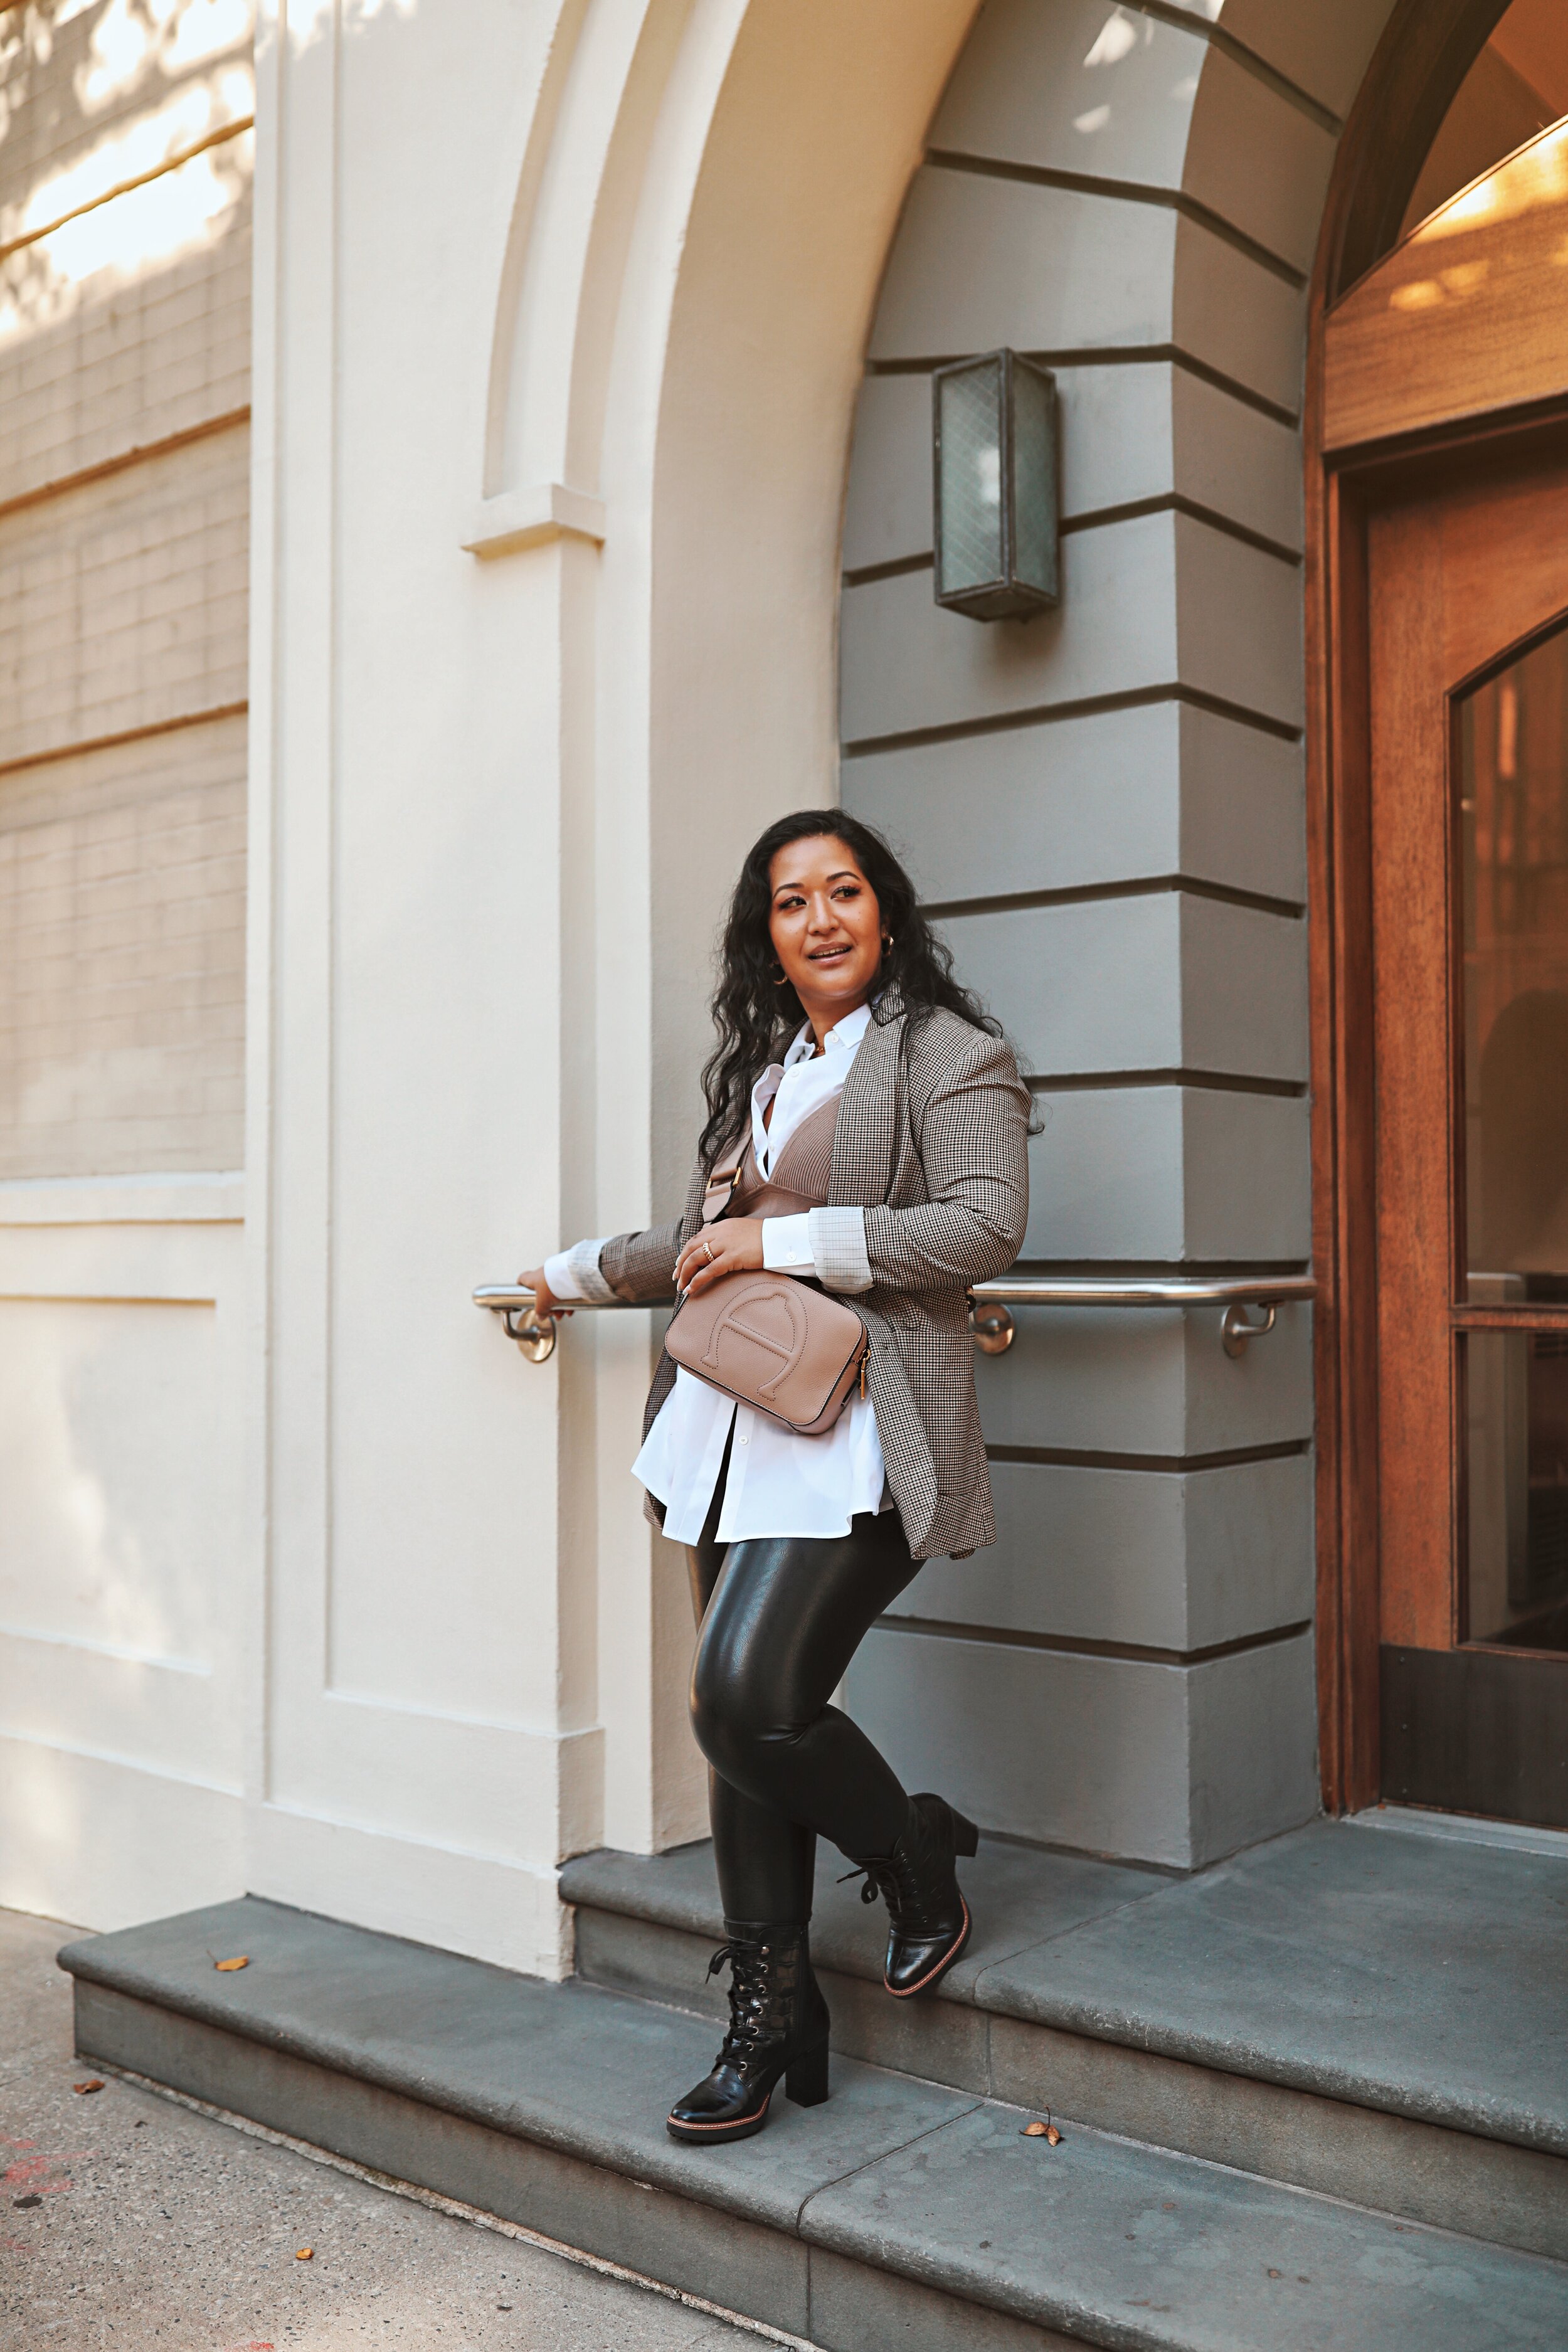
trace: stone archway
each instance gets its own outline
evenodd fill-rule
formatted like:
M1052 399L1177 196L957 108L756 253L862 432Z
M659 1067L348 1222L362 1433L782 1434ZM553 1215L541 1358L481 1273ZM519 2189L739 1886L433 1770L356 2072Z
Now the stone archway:
M563 1015L562 1196L574 1226L596 1233L645 1221L684 1183L706 1042L709 942L743 846L781 809L837 797L836 701L838 551L847 445L867 331L886 254L932 109L974 11L975 0L886 0L847 11L827 0L732 0L714 7L656 3L639 11L564 10L526 134L505 258L486 419L486 492L472 532L476 545L543 566L563 659L552 748L559 776ZM592 1485L597 1513L563 1502L561 1579L597 1584L599 1719L605 1727L605 1832L609 1842L646 1847L700 1833L701 1796L681 1708L689 1607L673 1563L658 1559L649 1596L647 1538L624 1470L647 1370L641 1318L595 1333L596 1376L567 1384L562 1481Z
M565 692L559 706L564 959L578 975L563 1062L596 1074L563 1119L563 1196L593 1231L637 1219L679 1183L705 1034L703 950L743 842L778 808L833 794L838 491L853 386L887 253L851 505L843 667L846 794L886 820L889 773L926 766L931 741L989 743L1003 793L990 834L1008 877L973 878L975 832L925 802L911 843L933 896L954 909L1016 892L1018 719L1070 717L1074 761L1158 772L1143 829L1110 826L1054 882L1048 858L1026 896L1063 889L1120 904L1166 877L1184 919L1168 948L1184 1034L1154 1062L1172 1084L1107 1086L1064 1094L1054 1126L1079 1208L1078 1164L1148 1147L1144 1192L1036 1238L1036 1255L1194 1261L1309 1255L1300 863L1300 423L1309 276L1336 137L1379 27L1349 10L1306 43L1285 8L1187 28L1116 7L1027 9L992 3L970 33L898 239L889 244L925 123L973 13L957 5L897 22L901 80L888 79L890 22L791 9L651 10L620 27L612 71L608 17L563 19L548 147L515 226L488 420L495 525L554 537ZM909 545L866 535L861 487L879 432L906 452L921 362L1004 340L1084 367L1083 498L1068 501L1068 610L1028 646L932 622ZM1229 1685L1210 1728L1185 1709L1124 1789L1126 1819L1089 1823L1026 1811L1011 1826L1190 1862L1278 1825L1311 1801L1310 1602L1283 1573L1270 1622L1223 1624L1218 1646L1257 1653L1187 1686ZM645 1365L639 1333L600 1329L594 1407L568 1425L563 1467L596 1456L598 1649L608 1837L657 1844L700 1827L668 1665L685 1644L684 1596L658 1578L647 1613L624 1563L641 1555L621 1463ZM1159 1456L1300 1445L1311 1425L1303 1328L1274 1362L1280 1396L1243 1429L1201 1360L1171 1361L1173 1429ZM1230 1026L1224 987L1193 990L1190 970L1236 954L1274 1004L1277 1050L1262 1067L1188 1033ZM1263 1772L1244 1740L1218 1793L1202 1751L1245 1715L1259 1754L1281 1712L1300 1736L1285 1766ZM1207 1649L1195 1552L1182 1551L1182 1635L1142 1644L1169 1657ZM636 1055L607 1051L607 1009L638 1001ZM1183 1790L1169 1822L1136 1830L1146 1781ZM1304 1461L1292 1504L1253 1496L1258 1525L1292 1509L1310 1545ZM1081 127L1109 87L1106 154ZM985 973L1010 1019L1009 980Z
M500 64L449 11L364 5L269 45L262 58L255 744L257 920L250 994L255 1566L248 1884L279 1897L548 1971L566 1964L554 1885L559 1856L595 1843L661 1846L700 1826L679 1692L689 1626L675 1562L654 1566L626 1467L647 1365L641 1318L574 1331L547 1374L501 1360L464 1295L524 1249L646 1221L668 1195L690 1136L709 938L741 844L780 806L833 794L838 617L852 700L886 618L891 716L851 717L847 790L862 799L874 761L932 749L958 644L979 683L975 746L1025 745L1020 675L996 634L950 639L923 677L918 544L860 555L841 608L838 535L851 417L879 283L930 119L973 19L972 0L675 0L541 10ZM1302 209L1300 145L1350 101L1368 37L1363 11L1254 5L1197 29L1202 68L1183 138L1160 142L1157 109L1103 185L1055 162L943 149L911 196L871 346L888 403L919 373L896 309L1013 273L1045 300L1120 286L1160 309L1163 382L1184 388L1114 445L1174 455L1152 487L1097 488L1068 539L1070 602L1046 663L1081 667L1070 735L1097 698L1176 685L1177 765L1092 762L1133 815L1108 837L1069 769L1044 799L991 774L965 842L940 790L917 857L932 897L971 907L997 883L952 878L960 850L1005 838L1022 872L1045 835L1082 860L1067 883L1135 919L1180 911L1179 954L1201 961L1288 923L1258 826L1240 825L1203 736L1262 695L1264 754L1288 758L1297 578L1236 488L1239 455L1204 426L1228 378L1263 371L1242 428L1289 432L1305 265L1276 247ZM1092 1164L1178 1173L1117 1209L1058 1165L1040 1197L1161 1258L1233 1246L1244 1145L1284 1201L1300 1180L1300 1095L1176 1084L1139 1093L1152 1123L1105 1138L1128 1088L1065 1091L1054 1134ZM1007 95L984 62L1021 25L1082 63L1110 22L1154 26L1134 10L992 4L967 63L975 123ZM1137 1765L1182 1790L1160 1851L1195 1853L1237 1835L1237 1766L1209 1773L1195 1717L1172 1756ZM1168 1337L1157 1454L1228 1447L1206 1356ZM942 234L922 189L939 176L971 200L1071 199L1072 236ZM1146 1445L1118 1421L1137 1384L1067 1381L1094 1425L1066 1446ZM1107 397L1133 383L1122 323L1079 305L1074 330L1102 352ZM1223 134L1242 100L1290 130L1240 171ZM1300 1437L1303 1366L1283 1340L1258 1378ZM1109 1071L1221 1064L1192 1026ZM1268 645L1226 676L1226 615L1268 604ZM1056 330L983 327L973 301L951 331L1054 351ZM1205 1645L1179 1578L1161 1652ZM389 1264L421 1269L399 1292L396 1349L384 1340ZM1178 369L1175 347L1212 330L1226 354ZM1269 335L1257 344L1234 289L1256 288ZM1247 809L1286 804L1292 784L1266 777ZM1061 895L1037 864L1016 896ZM1247 1654L1299 1659L1295 1633ZM1127 642L1144 669L1105 681Z

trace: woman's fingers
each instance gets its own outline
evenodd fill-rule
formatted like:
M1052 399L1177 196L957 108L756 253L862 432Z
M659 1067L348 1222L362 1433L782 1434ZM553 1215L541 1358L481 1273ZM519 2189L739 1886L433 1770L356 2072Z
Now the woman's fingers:
M711 1267L720 1254L707 1244L705 1237L700 1236L684 1248L677 1264L676 1276L678 1287L686 1292L701 1286L700 1279L703 1273Z
M725 1220L696 1234L681 1252L676 1266L677 1286L683 1291L700 1293L724 1275L761 1267L763 1261L762 1220L753 1219Z
M677 1268L678 1286L685 1291L699 1293L725 1272L737 1270L730 1253L721 1244L710 1244L706 1235L700 1235L683 1251Z
M537 1318L560 1317L569 1313L571 1309L555 1299L548 1286L542 1268L524 1270L518 1277L518 1286L531 1288L534 1294L534 1310Z

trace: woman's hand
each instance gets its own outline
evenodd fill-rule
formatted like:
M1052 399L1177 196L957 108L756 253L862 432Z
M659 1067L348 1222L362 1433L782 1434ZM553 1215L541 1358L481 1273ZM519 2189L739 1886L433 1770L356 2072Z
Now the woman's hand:
M543 1269L540 1267L521 1273L517 1279L519 1287L531 1288L534 1294L536 1318L541 1323L552 1318L559 1318L571 1314L571 1307L555 1299L548 1286Z
M703 1228L686 1245L676 1263L677 1289L698 1295L723 1275L763 1267L763 1220L759 1218L723 1218Z

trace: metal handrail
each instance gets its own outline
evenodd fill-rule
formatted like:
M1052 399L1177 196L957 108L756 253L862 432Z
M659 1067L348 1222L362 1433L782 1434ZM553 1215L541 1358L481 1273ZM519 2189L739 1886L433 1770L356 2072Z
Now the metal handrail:
M1063 1276L1016 1273L971 1286L975 1345L988 1354L1005 1353L1016 1335L1010 1307L1222 1307L1220 1342L1231 1358L1244 1357L1250 1340L1272 1330L1279 1304L1311 1302L1318 1287L1311 1275L1134 1277ZM531 1361L542 1362L554 1352L556 1323L537 1320L532 1290L515 1285L487 1284L473 1289L472 1303L501 1317L508 1333ZM632 1302L616 1299L573 1302L573 1311L673 1305L673 1298ZM1249 1320L1248 1308L1262 1309L1261 1322Z

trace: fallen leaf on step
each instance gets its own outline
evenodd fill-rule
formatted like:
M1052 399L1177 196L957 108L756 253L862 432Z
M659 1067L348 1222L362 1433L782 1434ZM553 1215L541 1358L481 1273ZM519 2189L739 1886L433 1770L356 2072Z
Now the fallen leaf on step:
M26 2210L39 2207L42 2202L42 2197L37 2193L30 2193L13 2200L13 2206L17 2210Z
M100 2091L105 2085L102 2078L89 2078L72 2084L74 2091L79 2095L88 2095Z
M248 1966L248 1956L237 1956L215 1961L215 1967L218 1972L235 1972Z
M1046 2139L1047 2145L1054 2147L1061 2144L1062 2135L1051 2120L1049 2111L1045 2120L1035 2118L1024 2127L1019 2136Z
M1046 2137L1047 2126L1043 2121L1036 2119L1025 2126L1020 2136L1037 2137Z
M1061 2143L1062 2136L1058 2128L1052 2124L1048 2124L1045 2135L1048 2145L1054 2147Z
M313 2247L305 2247L298 2250L296 2255L296 2260L301 2262L310 2261L313 2257Z

